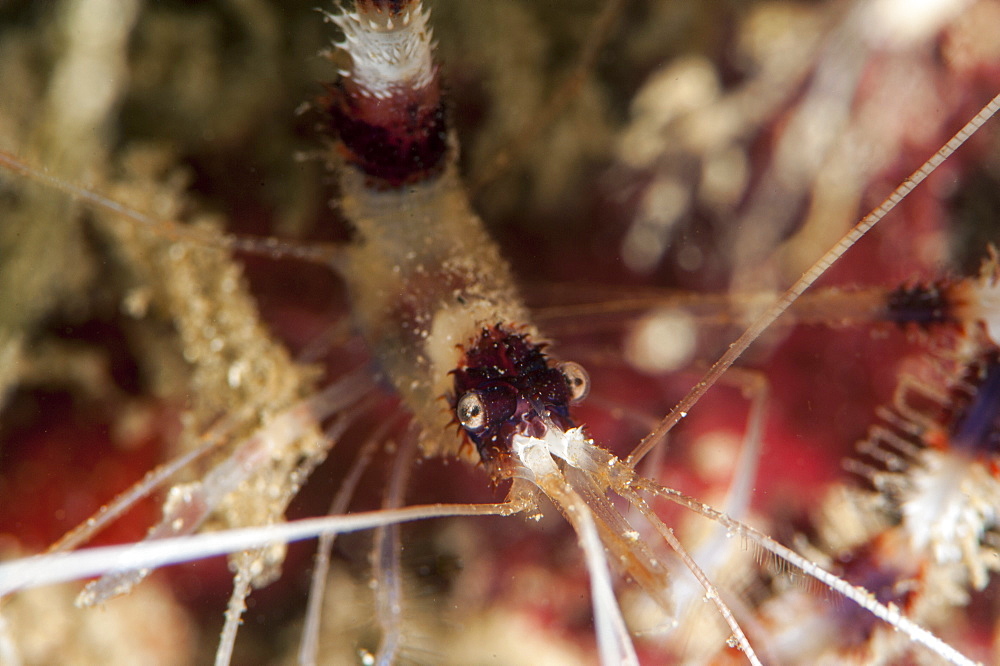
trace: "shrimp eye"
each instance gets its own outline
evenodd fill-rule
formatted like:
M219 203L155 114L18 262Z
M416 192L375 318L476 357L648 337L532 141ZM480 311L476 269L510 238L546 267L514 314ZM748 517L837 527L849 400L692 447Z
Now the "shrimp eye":
M589 393L590 387L590 380L589 375L581 365L573 362L563 362L558 367L564 376L570 389L570 403L575 404L584 400Z
M459 400L456 406L456 412L460 425L467 430L473 431L481 429L487 425L487 417L486 406L481 396L473 390L464 394Z

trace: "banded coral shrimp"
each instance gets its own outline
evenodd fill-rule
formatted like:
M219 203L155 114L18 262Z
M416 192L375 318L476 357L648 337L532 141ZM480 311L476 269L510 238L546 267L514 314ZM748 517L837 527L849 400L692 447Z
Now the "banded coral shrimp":
M141 313L143 308L143 304L148 302L149 294L141 289L133 289L128 294L131 298L127 299L127 304L132 308L131 312L136 312ZM206 410L206 414L202 418L203 421L208 421L215 417L219 407L215 406L209 406ZM229 129L231 129L231 126L238 124L234 121L230 121L220 120L220 126L214 129L221 132L221 131L227 128L227 124ZM266 36L267 38L266 31L261 26L267 25L267 21L259 24L255 24L260 32L257 36L262 40L266 42L267 41ZM196 432L200 433L204 432L207 427L203 423L199 423L192 427ZM496 557L491 560L491 564L498 566L504 566L502 561L503 557ZM572 607L567 601L564 605L558 612L564 614L571 613L568 609ZM172 212L168 212L164 213L157 212L157 216L160 217L170 218L176 216L176 214ZM549 590L557 589L558 580L550 580L548 587ZM513 6L505 9L510 15L516 17L516 11ZM235 12L229 16L230 22L229 28L234 28L231 24L234 16L242 16ZM226 436L230 438L234 439L238 437L238 435L232 432L226 432ZM252 115L252 109L243 108L239 111ZM526 570L521 568L520 573L524 575L527 575L531 573L530 569ZM479 552L477 555L484 558L490 557L491 556L485 553ZM526 20L526 16L530 18L530 14L521 14L521 20ZM213 303L213 305L219 306L218 300L224 300L217 297ZM224 419L221 428L224 432L227 427ZM564 230L563 232L557 235L561 238L565 237L566 233ZM191 33L193 32L185 31L185 35L189 36L192 34L197 34L197 32ZM478 480L482 485L484 477L479 475ZM279 406L274 406L273 409L280 412L281 407ZM73 358L73 356L65 353L65 358L69 359ZM67 363L67 367L78 367L80 366ZM298 99L303 99L308 97L308 94L304 94ZM95 189L100 190L104 189L99 186L99 185L95 185ZM128 18L121 15L120 20L124 21ZM523 244L515 244L515 248L521 246L523 250ZM234 411L231 405L227 406L229 411ZM223 118L223 114L218 114L220 115L214 116L217 118ZM535 239L540 243L544 242L544 239ZM512 549L504 552L511 553L516 552ZM449 470L449 472L454 472L454 465ZM303 56L302 60L308 60L308 56ZM210 49L209 52L210 54L216 51L214 49ZM25 105L24 109L25 108L32 108L31 105ZM568 543L572 544L572 539L567 539ZM519 638L523 638L525 634L519 634ZM492 18L499 20L500 16L496 16ZM438 648L441 653L445 650L442 648ZM68 108L64 104L61 108L63 109ZM91 384L96 383L92 380L88 380ZM203 389L195 392L200 393L205 390ZM516 20L509 17L507 17L507 20ZM39 372L41 372L45 369L40 367ZM243 67L247 67L247 63L243 63ZM571 357L567 352L564 356ZM88 367L84 363L84 370ZM291 188L292 186L290 183L287 187ZM585 587L579 588L585 591ZM201 28L204 30L208 30L208 28ZM321 79L323 77L316 77L317 79ZM315 16L311 18L315 21ZM251 66L247 69L253 69ZM522 75L522 83L524 77ZM145 159L153 159L148 157ZM503 188L498 188L502 191ZM273 40L273 33L271 36ZM11 80L7 79L5 76L5 80ZM122 241L115 241L120 243ZM425 464L429 467L431 465ZM141 587L136 589L143 589ZM64 139L66 137L60 137ZM155 159L151 160L155 162ZM118 196L124 196L123 194ZM483 575L480 571L480 575ZM166 20L171 20L169 19L163 19ZM207 393L209 391L204 391ZM187 298L190 300L190 297ZM525 72L521 72L522 74ZM160 279L162 280L162 276ZM228 381L228 374L227 379ZM353 643L352 646L353 649Z

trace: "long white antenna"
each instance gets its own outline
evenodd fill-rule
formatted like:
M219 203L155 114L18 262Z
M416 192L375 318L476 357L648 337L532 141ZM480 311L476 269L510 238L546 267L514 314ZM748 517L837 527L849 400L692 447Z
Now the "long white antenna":
M520 512L526 506L515 502L494 504L438 504L413 506L395 510L379 510L348 515L307 519L283 524L206 533L190 536L36 556L0 564L0 597L21 589L66 582L119 570L150 569L177 563L256 548L272 543L300 541L324 534L339 534L370 529L380 526L432 518L459 516L510 515Z

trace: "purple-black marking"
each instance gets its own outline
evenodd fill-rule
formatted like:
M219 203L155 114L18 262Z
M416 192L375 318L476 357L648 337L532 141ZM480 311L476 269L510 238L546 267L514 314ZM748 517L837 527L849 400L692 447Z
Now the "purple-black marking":
M527 336L506 331L499 326L484 328L479 337L465 353L464 359L454 374L454 394L450 400L454 409L461 398L472 391L479 396L486 418L482 427L464 430L475 445L484 463L489 464L510 451L514 433L540 437L545 433L544 415L560 428L568 429L574 426L569 416L571 393L566 377L559 369L551 367L541 345L531 342Z
M331 94L322 102L330 117L331 126L346 150L348 162L358 167L367 175L390 187L416 182L438 173L444 165L448 152L448 133L445 109L434 84L433 91L408 91L401 89L389 98L377 99L365 96L354 90L348 78L328 88Z
M951 322L955 322L955 310L951 301L951 295L946 283L932 283L928 284L906 285L898 288L889 293L886 307L888 319L900 324L913 323L924 327Z
M879 602L886 605L894 605L906 611L914 600L914 590L898 584L902 580L920 574L901 571L895 566L886 563L880 552L880 542L876 541L863 544L844 558L842 577L849 582L870 591ZM830 611L836 620L838 643L848 650L869 645L872 634L881 622L869 612L855 604L834 604Z
M986 456L992 456L1000 452L1000 352L993 351L981 362L972 365L952 393L951 407L948 414L950 443L954 448ZM971 386L975 389L969 394L964 386Z

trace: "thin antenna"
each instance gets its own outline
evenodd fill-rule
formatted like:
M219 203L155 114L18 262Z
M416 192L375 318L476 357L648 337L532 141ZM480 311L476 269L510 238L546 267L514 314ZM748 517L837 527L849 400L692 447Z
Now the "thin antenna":
M705 598L713 603L732 632L736 645L752 665L760 666L761 662L730 608L722 599L719 591L704 571L691 556L683 546L672 529L666 526L653 511L645 500L634 492L628 491L622 495L629 503L640 511L676 553L705 590Z
M176 221L161 219L143 213L105 196L74 184L50 174L44 170L30 165L8 152L0 150L0 166L11 172L61 192L93 208L126 220L138 226L148 228L173 241L188 241L196 244L263 256L273 259L289 259L330 266L339 272L342 264L342 251L338 245L312 242L307 243L284 239L264 238L234 234L212 234Z
M415 505L395 510L377 510L346 515L305 519L286 523L244 528L121 545L90 548L70 552L34 556L0 564L0 598L18 590L71 581L120 570L148 569L261 547L274 543L298 541L315 538L323 534L341 534L372 529L379 526L426 519L458 516L513 515L528 508L525 502L515 500L502 503L478 504L443 504Z
M298 663L303 666L316 666L319 647L320 621L335 535L325 534L320 536L315 556L307 609L298 655ZM376 447L383 443L389 430L399 422L399 416L383 421L363 445L347 473L331 504L328 515L338 515L346 512L363 473L368 467L376 451Z
M223 422L223 427L210 430L200 445L166 463L159 465L109 503L101 507L95 514L79 525L68 532L49 548L47 552L53 553L73 550L87 541L134 506L138 502L162 486L173 474L214 449L223 441L222 437L228 424Z

